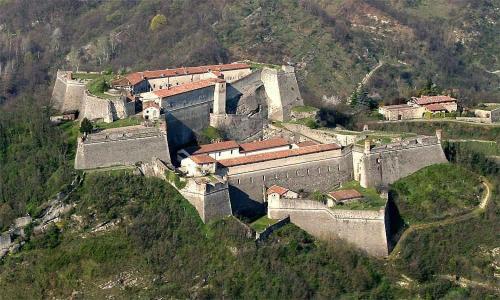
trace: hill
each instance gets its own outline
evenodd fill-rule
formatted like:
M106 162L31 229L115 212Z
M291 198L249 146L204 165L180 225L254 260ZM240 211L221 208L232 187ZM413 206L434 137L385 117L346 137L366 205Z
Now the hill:
M307 101L312 104L328 106L348 97L369 71L380 65L366 83L367 93L388 103L396 102L398 98L413 95L430 79L470 103L481 101L498 101L498 82L498 28L499 10L498 3L490 0L466 1L393 0L389 1L369 0L327 1L320 0L226 1L215 0L205 1L70 1L56 0L33 3L23 0L2 0L0 4L0 95L4 100L26 89L41 85L46 88L53 80L57 68L88 70L112 69L116 72L225 62L246 59L256 60L274 64L293 63L297 68L302 91Z

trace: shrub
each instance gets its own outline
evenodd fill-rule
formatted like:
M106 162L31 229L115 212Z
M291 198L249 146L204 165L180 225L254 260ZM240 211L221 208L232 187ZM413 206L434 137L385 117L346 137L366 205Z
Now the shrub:
M80 126L80 132L83 133L87 133L87 134L92 132L93 128L93 124L86 118L84 118L81 123Z
M109 89L110 87L108 83L105 78L101 77L100 77L96 79L95 79L88 84L88 89L90 93L94 95L98 95L103 93Z
M155 31L159 29L161 27L165 25L167 20L166 19L165 15L161 14L158 14L152 18L150 25L150 29L151 31Z
M319 126L316 121L312 119L308 119L305 124L306 126L312 129L317 129Z

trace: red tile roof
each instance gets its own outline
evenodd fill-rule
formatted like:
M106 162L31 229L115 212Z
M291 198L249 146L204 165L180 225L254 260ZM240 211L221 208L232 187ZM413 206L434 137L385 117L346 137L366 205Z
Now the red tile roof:
M430 111L447 111L447 110L443 105L436 103L432 104L430 104L425 106L426 109Z
M143 103L143 110L148 109L146 108L152 107L157 109L160 110L160 106L156 103L153 101L148 101Z
M173 77L182 75L206 73L212 71L219 71L217 72L233 70L244 69L250 68L249 64L239 63L235 63L231 64L209 65L204 66L190 67L184 67L180 68L159 70L138 72L128 74L126 77L132 86L140 82L145 79L149 79L165 77Z
M285 146L290 144L286 139L282 138L274 138L266 140L258 141L257 141L246 143L239 144L242 150L242 152L248 152L262 150L268 149Z
M232 149L239 148L239 144L236 142L232 140L228 141L225 141L216 143L201 145L195 148L194 148L187 150L187 151L193 155L203 154L220 151ZM188 150L193 150L193 152L192 152Z
M225 167L229 167L241 165L261 162L291 157L321 152L340 149L342 148L336 144L320 144L296 149L282 150L278 151L252 155L228 159L219 160L218 163Z
M215 78L210 78L212 79L208 79L195 82L188 83L177 86L172 87L168 89L164 89L155 91L153 93L157 96L161 98L164 98L179 94L180 94L191 91L208 87L213 85L217 82L226 82L223 80Z
M197 164L201 164L216 163L216 160L208 155L204 154L199 154L201 155L196 155L190 156L191 160L192 160Z
M299 147L305 147L314 145L318 145L319 143L312 141L303 141L305 142L300 142L296 144Z
M279 194L281 196L288 192L289 190L283 187L275 185L272 185L267 191L267 195L269 195L275 193Z
M346 190L342 190L331 192L329 194L333 199L337 201L341 201L346 200L359 198L363 197L362 194L357 191L353 189L348 189Z
M416 103L420 105L423 105L435 103L441 103L452 102L456 101L456 99L449 96L439 95L441 96L423 96L419 98L416 99Z

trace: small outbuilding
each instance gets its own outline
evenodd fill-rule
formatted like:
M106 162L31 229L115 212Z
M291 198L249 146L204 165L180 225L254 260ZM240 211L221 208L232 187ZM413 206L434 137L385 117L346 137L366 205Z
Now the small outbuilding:
M146 120L150 120L154 121L159 119L161 109L159 105L153 101L148 101L143 103L143 118Z
M208 155L204 154L198 155L193 155L186 158L181 161L181 167L183 171L187 173L187 176L195 177L208 175L209 174L214 174L216 170L217 165L217 161L213 158Z
M344 190L340 190L328 193L328 206L331 207L339 203L346 203L358 200L359 200L364 197L361 193L356 190L352 189L348 189Z
M273 200L278 200L282 198L294 199L298 198L298 193L292 191L283 187L276 185L272 185L267 191L267 195L268 201Z

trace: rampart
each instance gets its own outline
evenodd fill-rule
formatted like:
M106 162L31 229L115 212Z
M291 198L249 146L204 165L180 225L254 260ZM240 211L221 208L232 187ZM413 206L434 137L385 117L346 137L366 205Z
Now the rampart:
M135 112L135 102L127 102L125 97L118 96L110 99L104 99L92 95L85 89L81 105L79 118L86 118L90 120L102 120L108 123L113 122L114 120L126 118L134 114Z
M361 186L368 187L385 186L411 174L429 165L447 162L446 158L440 143L436 137L420 136L420 137L380 146L372 147L369 150L356 144L353 149L354 178L360 182Z
M58 110L62 112L74 110L79 110L81 103L83 99L85 88L85 83L82 81L70 79L70 72L58 70L57 73L52 95L51 101L54 107Z
M231 198L234 213L239 214L250 214L264 212L264 196L266 188L275 185L282 186L295 191L304 191L309 192L318 191L327 192L343 183L353 179L352 158L352 151L348 148L345 149L298 156L251 164L239 167L231 167L226 175L228 179Z
M139 162L151 161L154 156L165 162L170 164L170 158L166 135L162 129L153 127L151 128L140 126L131 126L119 128L109 129L98 133L90 134L85 138L79 138L75 162L75 169L89 169L122 165L133 165Z
M280 200L271 200L268 204L268 217L272 219L282 219L290 215L291 222L318 238L325 240L333 240L337 238L343 239L364 250L370 255L382 257L388 255L389 250L387 234L390 221L386 219L385 208L377 211L363 210L353 210L331 209L321 202L309 200L278 199Z
M270 120L287 121L290 117L292 107L303 105L303 101L300 93L295 75L294 68L290 66L283 66L281 70L266 68L263 69L261 79L264 84L266 93L268 97L268 116Z
M230 114L218 115L210 114L210 125L219 129L223 132L226 139L242 141L250 137L258 138L262 137L262 129L264 125L264 119L258 116L254 117L250 117L245 115L234 115Z

